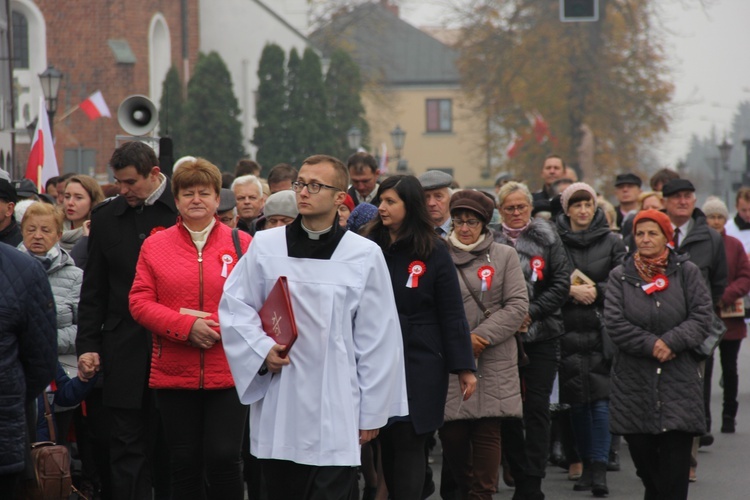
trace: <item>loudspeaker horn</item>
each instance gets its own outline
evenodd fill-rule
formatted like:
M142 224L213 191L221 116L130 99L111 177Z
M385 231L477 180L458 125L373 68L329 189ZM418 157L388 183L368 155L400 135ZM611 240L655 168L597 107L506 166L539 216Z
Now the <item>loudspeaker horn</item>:
M136 136L142 136L146 135L154 129L158 122L158 112L153 102L145 96L141 95L131 95L124 99L119 106L117 115L120 126L129 134Z

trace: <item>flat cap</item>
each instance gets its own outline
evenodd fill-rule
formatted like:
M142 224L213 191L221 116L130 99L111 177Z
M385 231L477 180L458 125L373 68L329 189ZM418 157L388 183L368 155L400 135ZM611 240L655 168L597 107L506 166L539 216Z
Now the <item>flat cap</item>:
M0 199L10 202L17 203L17 196L16 191L13 185L8 181L4 179L0 179Z
M37 187L34 182L30 179L24 178L25 179L15 180L12 183L19 197L30 197L38 195L38 191Z
M684 179L672 179L662 187L662 193L664 197L668 197L673 195L681 191L686 191L695 192L695 188L690 180Z
M219 206L217 210L218 213L222 213L231 210L236 207L236 199L234 194L232 190L224 188L222 188L220 194L220 201Z
M508 172L499 172L495 177L494 181L494 185L496 186L501 185L505 182L513 180L512 179L512 174Z
M623 173L625 174L620 174L616 176L615 187L622 185L629 184L636 185L641 188L642 184L642 179L636 175L632 173Z
M298 211L295 192L291 190L283 190L270 195L267 199L264 208L264 216L267 218L276 215L278 215L296 218L299 212Z
M448 173L438 170L430 170L420 175L418 179L424 190L430 190L448 187L450 187L453 182L453 177Z

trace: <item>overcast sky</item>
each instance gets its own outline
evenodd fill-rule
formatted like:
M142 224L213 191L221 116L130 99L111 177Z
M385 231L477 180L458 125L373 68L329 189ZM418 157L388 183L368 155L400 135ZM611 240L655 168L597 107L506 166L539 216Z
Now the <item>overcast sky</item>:
M713 125L720 137L731 129L732 118L740 101L750 101L750 66L748 62L750 47L750 0L704 0L708 5L704 11L698 0L659 0L664 10L666 26L671 33L668 37L668 53L672 60L673 76L676 89L674 101L676 108L670 128L659 148L659 157L665 166L673 166L686 155L691 135L708 136ZM416 26L439 25L448 11L445 7L463 0L399 0L402 17Z

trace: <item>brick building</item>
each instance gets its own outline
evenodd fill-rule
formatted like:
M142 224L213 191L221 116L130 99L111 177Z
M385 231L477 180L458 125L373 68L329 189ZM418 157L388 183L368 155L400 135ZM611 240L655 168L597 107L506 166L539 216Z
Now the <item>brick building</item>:
M164 76L171 65L177 66L182 81L187 81L197 59L199 47L199 0L113 0L107 1L11 0L14 47L14 78L16 94L15 123L19 129L31 123L39 113L38 106L41 89L38 76L51 64L64 74L54 126L57 158L61 172L80 172L106 178L106 164L114 148L116 135L126 135L116 120L117 107L125 97L135 94L145 95L158 105ZM112 119L103 118L91 122L80 109L60 120L65 113L97 90L101 91L113 115ZM28 156L29 136L18 132L16 136L16 156L14 177L22 177Z

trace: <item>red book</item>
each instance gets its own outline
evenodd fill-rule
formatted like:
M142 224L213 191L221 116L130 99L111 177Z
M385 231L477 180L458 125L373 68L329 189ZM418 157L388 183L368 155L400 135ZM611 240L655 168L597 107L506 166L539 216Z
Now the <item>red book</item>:
M280 276L267 298L259 312L263 330L270 337L278 344L287 347L279 354L282 358L286 357L290 349L296 340L298 335L289 292L287 280L286 276Z

